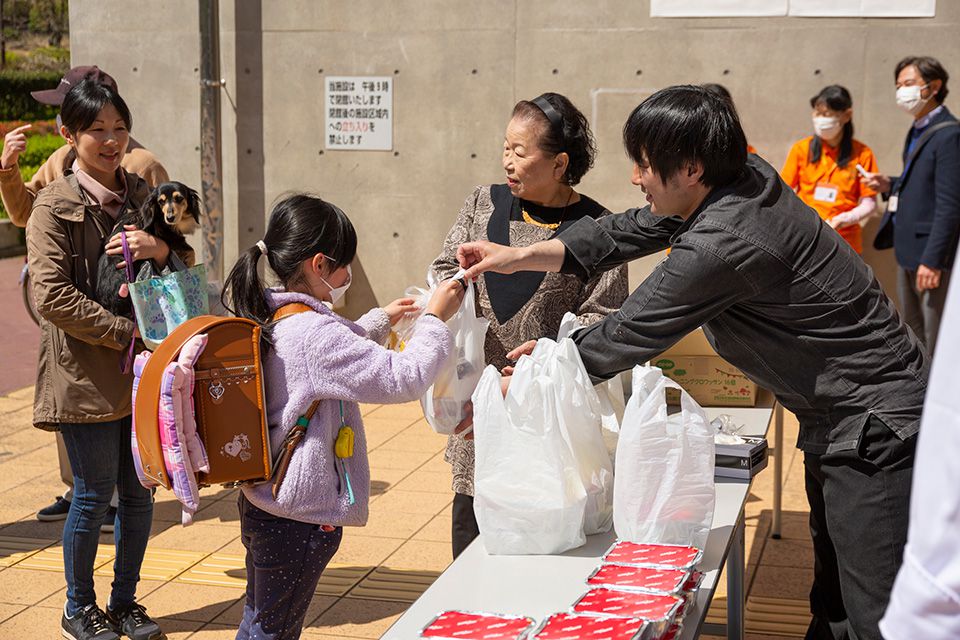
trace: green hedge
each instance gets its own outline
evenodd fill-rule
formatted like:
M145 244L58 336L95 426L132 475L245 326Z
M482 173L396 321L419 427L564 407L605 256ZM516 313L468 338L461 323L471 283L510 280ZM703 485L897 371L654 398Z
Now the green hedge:
M31 91L50 89L55 88L59 84L62 74L58 72L51 72L47 71L39 72L6 71L0 73L0 120L46 120L55 118L59 110L58 107L40 104L30 95Z
M45 135L28 135L26 148L18 160L21 176L25 182L29 181L45 161L54 151L65 143L61 136L53 134ZM0 218L7 218L8 216L4 208L0 202Z

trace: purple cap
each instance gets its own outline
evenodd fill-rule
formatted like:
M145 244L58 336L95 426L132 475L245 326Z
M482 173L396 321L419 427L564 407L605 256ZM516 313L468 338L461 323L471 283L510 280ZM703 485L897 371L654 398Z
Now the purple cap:
M96 66L79 66L70 69L63 77L56 88L47 90L31 92L32 97L40 103L55 106L59 106L71 88L85 79L90 79L108 87L117 93L118 89L116 81L109 75L101 70Z

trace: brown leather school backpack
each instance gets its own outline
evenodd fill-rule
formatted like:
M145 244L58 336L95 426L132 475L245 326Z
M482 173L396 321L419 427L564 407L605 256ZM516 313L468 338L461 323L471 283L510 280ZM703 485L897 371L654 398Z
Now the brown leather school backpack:
M158 420L161 381L167 365L176 360L181 349L188 340L198 334L207 334L208 340L195 365L194 408L198 434L206 450L210 472L197 474L200 485L227 484L264 481L271 479L273 462L266 416L263 375L260 354L261 327L251 320L207 315L187 320L171 332L149 358L139 380L135 409L137 446L144 475L161 486L171 489L171 480L165 470ZM311 309L306 305L295 303L277 309L273 321Z

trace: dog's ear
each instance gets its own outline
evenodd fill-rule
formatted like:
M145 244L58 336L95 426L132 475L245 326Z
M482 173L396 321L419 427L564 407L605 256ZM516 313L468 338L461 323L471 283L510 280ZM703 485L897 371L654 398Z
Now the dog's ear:
M157 208L158 189L153 189L140 207L140 225L141 230L145 230L152 229L156 220Z
M186 189L188 196L189 205L188 210L198 224L200 223L200 213L202 209L202 205L198 193L193 188L186 187Z

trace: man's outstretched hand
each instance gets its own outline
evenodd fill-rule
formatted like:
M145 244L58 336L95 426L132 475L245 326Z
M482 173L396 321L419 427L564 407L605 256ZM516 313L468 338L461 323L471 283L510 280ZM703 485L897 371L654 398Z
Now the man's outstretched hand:
M488 271L506 274L513 273L518 270L515 266L519 258L519 252L516 248L485 241L466 242L457 249L457 256L460 266L467 270L464 277L471 280Z

